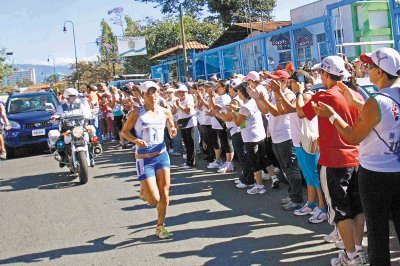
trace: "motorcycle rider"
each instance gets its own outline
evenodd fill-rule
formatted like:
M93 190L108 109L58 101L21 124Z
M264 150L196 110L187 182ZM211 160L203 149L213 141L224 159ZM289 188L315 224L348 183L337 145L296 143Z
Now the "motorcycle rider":
M74 88L68 88L63 92L64 99L61 103L57 108L56 113L50 118L54 121L59 118L65 116L69 113L73 113L75 115L83 115L85 119L90 119L92 114L90 107L87 101L82 101L78 98L79 92ZM60 153L61 158L60 163L60 167L65 166L65 152ZM93 155L90 153L91 159L91 165L94 165Z

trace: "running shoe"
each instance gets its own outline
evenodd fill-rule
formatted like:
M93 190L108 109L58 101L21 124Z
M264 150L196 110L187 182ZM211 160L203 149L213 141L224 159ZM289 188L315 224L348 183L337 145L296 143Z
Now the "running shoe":
M361 251L357 251L359 257L363 265L367 264L368 262L367 257L363 250L359 250Z
M234 180L235 184L241 183L240 179L238 178Z
M190 169L194 167L193 165L190 165L186 163L184 163L178 166L183 169Z
M253 186L253 188L247 190L247 194L253 195L256 194L265 194L267 192L264 185L257 185Z
M219 173L226 173L233 172L234 170L234 164L231 162L226 162L226 163L216 171Z
M309 219L309 223L316 224L322 223L323 222L327 220L327 213L323 212L319 207L315 207L317 208L314 208L313 212L309 214L313 214Z
M284 205L291 201L289 196L287 196L287 197L282 199L281 202L282 205Z
M348 257L345 251L340 251L337 258L332 258L331 261L331 266L341 266L345 265L354 266L362 266L363 264L358 254L355 258L354 257L351 261Z
M294 215L299 216L303 216L311 214L313 212L313 208L309 207L307 203L303 206L303 207L294 211Z
M291 201L288 202L288 203L282 206L282 209L286 211L292 211L302 208L302 203L295 203Z
M324 240L329 243L335 243L342 239L341 238L339 233L337 227L335 226L333 231L328 235L324 237Z
M239 183L236 184L236 188L246 188L251 186L255 186L253 185L255 184L249 185L242 183L239 179Z
M215 160L213 162L208 164L207 167L209 169L217 169L223 166L223 163L221 161Z
M2 160L6 160L7 156L6 152L1 152L0 155L0 159Z
M161 225L156 227L156 234L158 238L163 239L170 238L171 236L171 235L163 225Z

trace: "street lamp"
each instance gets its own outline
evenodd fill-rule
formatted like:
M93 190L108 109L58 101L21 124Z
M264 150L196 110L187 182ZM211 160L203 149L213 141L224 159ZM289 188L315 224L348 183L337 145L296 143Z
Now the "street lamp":
M74 25L72 21L68 20L64 22L63 32L65 33L67 32L66 23L70 23L72 25L73 35L74 47L75 55L75 59L77 74L78 78L77 82L78 88L79 90L79 73L77 57L76 46L75 34L74 29Z
M55 66L54 56L50 55L48 55L48 57L47 61L50 62L50 57L52 58L53 66L53 76L54 74L53 79L55 84L57 81Z
M180 6L180 22L182 39L182 43L184 59L184 74L186 80L187 78L188 71L187 60L186 46L185 39L185 35L183 19L183 4L184 0L179 0Z

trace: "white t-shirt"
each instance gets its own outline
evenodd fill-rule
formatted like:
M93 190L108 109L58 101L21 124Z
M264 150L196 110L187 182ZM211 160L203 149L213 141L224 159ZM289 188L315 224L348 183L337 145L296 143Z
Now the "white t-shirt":
M290 118L290 114L286 114L277 116L276 117L271 114L270 113L269 120L269 129L271 136L272 142L276 144L284 142L291 139ZM271 103L275 105L276 105L276 100L273 94L272 96ZM283 92L284 96L289 93L294 93L287 89Z
M179 119L177 120L191 117L191 118L187 124L187 126L183 128L188 128L192 127L197 126L197 118L195 115L196 112L194 108L195 104L194 105L194 100L192 95L188 94L183 101L180 101L180 105L183 107L191 106L192 108L190 113L188 114L184 113L179 107L177 111L177 118Z
M231 98L228 94L224 94L216 97L215 102L215 104L221 107L220 112L222 113L226 113L226 108L225 106L230 103L231 99ZM215 117L211 117L211 125L213 129L223 129L221 125Z
M245 122L241 125L240 125L243 142L249 143L254 142L259 142L265 139L266 135L263 124L262 118L262 114L258 108L256 103L254 99L249 99L240 109L238 113L246 117Z
M240 127L236 125L234 121L229 121L225 123L228 129L231 136L233 136L235 134L240 132ZM235 100L239 103L239 106L241 106L243 105L243 101L241 100L239 96L237 96L232 99Z
M210 110L205 106L203 104L202 109L204 115L203 120L203 125L211 125L211 116L207 115L207 114ZM205 94L203 98L207 103L209 101L209 97L208 94Z

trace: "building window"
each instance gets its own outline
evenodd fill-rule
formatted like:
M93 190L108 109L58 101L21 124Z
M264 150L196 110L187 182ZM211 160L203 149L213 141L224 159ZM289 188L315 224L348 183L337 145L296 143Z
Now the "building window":
M297 55L299 63L302 64L299 62L304 62L304 64L307 64L312 61L311 56L311 47L309 46L305 46L307 47L299 47L297 50Z
M279 61L280 63L284 63L290 61L291 61L291 51L287 51L279 53Z

